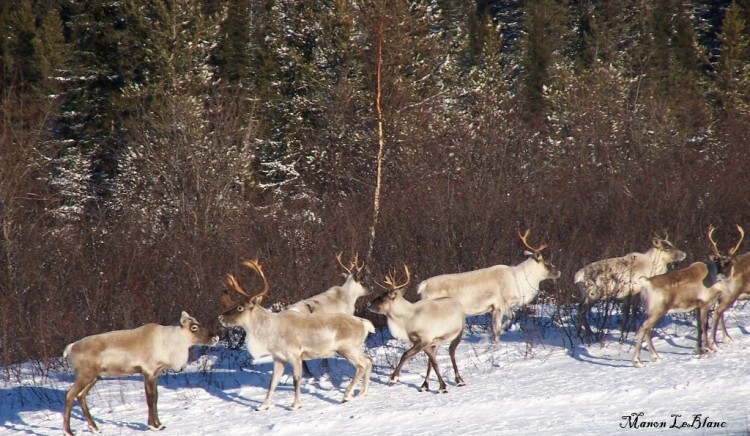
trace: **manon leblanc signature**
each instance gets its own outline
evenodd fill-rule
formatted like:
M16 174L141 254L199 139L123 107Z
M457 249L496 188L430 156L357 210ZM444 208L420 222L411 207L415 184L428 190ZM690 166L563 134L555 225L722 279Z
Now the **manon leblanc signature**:
M628 415L622 415L623 422L620 423L620 428L632 428L636 429L655 428L688 429L726 428L728 424L724 421L718 421L710 419L710 417L699 414L695 414L684 417L680 414L671 414L669 419L665 420L655 420L645 417L644 412L635 412Z

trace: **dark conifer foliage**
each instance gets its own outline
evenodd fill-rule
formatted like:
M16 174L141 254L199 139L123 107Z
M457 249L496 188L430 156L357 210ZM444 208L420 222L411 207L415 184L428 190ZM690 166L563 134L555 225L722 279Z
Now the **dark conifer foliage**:
M259 255L272 285L270 302L290 303L340 282L336 253L363 252L371 219L379 132L375 107L379 35L383 32L382 104L384 127L382 205L371 271L377 276L405 260L417 279L521 260L517 229L529 228L550 246L553 260L564 276L543 289L542 298L557 304L576 303L571 275L586 262L647 248L653 233L667 230L675 243L697 261L709 252L704 230L714 223L719 241L733 239L735 223L750 227L750 188L745 171L750 165L750 4L747 0L646 2L638 0L330 0L90 0L11 0L0 2L0 349L3 364L59 354L66 342L86 334L152 322L170 322L181 309L209 321L220 311L218 293L224 273L242 274L238 260Z

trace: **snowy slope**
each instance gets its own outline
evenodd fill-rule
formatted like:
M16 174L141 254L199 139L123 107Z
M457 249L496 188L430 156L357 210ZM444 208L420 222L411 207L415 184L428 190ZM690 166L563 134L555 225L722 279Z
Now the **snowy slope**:
M166 427L159 435L294 435L353 434L366 435L417 434L695 434L733 435L750 433L750 304L732 310L726 321L735 342L723 345L718 352L699 358L692 354L694 341L692 321L686 316L664 320L655 331L654 342L663 360L657 363L648 362L648 351L643 351L644 369L631 367L634 333L622 344L616 340L585 346L577 342L571 350L565 329L551 323L540 308L509 332L504 333L499 344L492 344L483 328L468 330L458 350L459 363L466 386L455 387L446 348L439 351L441 366L449 384L448 394L418 393L427 361L420 355L406 365L399 384L389 387L386 383L405 346L381 331L371 337L369 351L375 363L369 395L342 405L343 391L354 371L343 359L332 359L321 377L304 380L301 411L288 410L294 396L290 376L285 374L270 411L253 411L264 398L271 371L270 359L252 362L245 350L207 349L182 372L165 375L160 380L159 412ZM62 435L62 402L74 376L65 367L43 374L38 365L30 364L5 369L0 396L0 434ZM135 377L102 380L89 394L89 403L103 435L149 434L142 380ZM71 426L79 434L89 434L78 405L74 407ZM623 417L641 413L637 424L653 423L667 428L631 428ZM319 361L313 367L317 374L324 370ZM692 427L669 428L676 424Z

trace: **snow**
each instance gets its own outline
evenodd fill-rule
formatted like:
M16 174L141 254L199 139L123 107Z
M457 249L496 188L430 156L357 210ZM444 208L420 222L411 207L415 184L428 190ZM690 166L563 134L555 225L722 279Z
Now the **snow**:
M644 348L644 369L632 367L634 333L621 343L614 334L601 343L585 345L575 340L572 350L568 338L572 326L554 323L544 307L535 307L494 344L484 325L489 321L482 316L467 331L456 355L466 386L456 388L445 346L437 352L448 386L448 394L436 394L437 382L433 377L430 392L418 392L427 362L422 353L405 366L397 385L387 386L388 378L406 346L381 330L368 339L368 351L375 364L368 395L342 404L343 392L355 370L340 358L313 362L312 369L319 377L303 379L301 411L289 411L293 398L292 380L287 369L269 411L254 411L264 398L271 373L270 357L253 361L244 349L232 350L223 346L194 349L192 362L181 372L162 375L159 384L159 415L166 427L159 435L305 435L350 434L364 435L425 434L631 434L644 435L657 434L736 435L750 432L748 356L750 349L750 305L741 305L727 313L727 324L734 342L720 344L719 351L700 358L693 354L695 333L692 318L684 315L665 318L654 330L654 343L663 361L648 362L649 352ZM66 364L58 364L47 373L38 362L4 369L0 401L0 434L62 435L63 398L74 377ZM103 434L147 434L147 412L141 376L104 379L89 394L90 409ZM90 434L77 403L70 423L76 434ZM662 425L666 428L634 427L636 417L638 425Z

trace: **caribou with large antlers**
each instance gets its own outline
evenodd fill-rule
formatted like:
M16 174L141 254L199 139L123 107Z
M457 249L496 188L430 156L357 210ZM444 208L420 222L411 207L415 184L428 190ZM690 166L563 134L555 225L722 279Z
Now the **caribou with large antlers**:
M735 246L728 251L726 255L722 255L719 250L715 241L712 236L714 229L712 225L709 231L709 236L712 246L712 258L724 265L731 265L731 273L728 278L727 283L727 292L719 296L718 304L714 312L711 328L711 333L710 338L715 347L716 339L717 326L720 321L725 341L731 341L731 337L728 333L725 325L724 314L739 299L747 299L750 295L750 252L736 257L736 253L740 246L745 236L745 231L741 226L737 225L736 227L739 234L739 239Z
M707 323L710 308L719 297L728 293L727 278L732 275L732 259L728 256L721 256L713 238L714 226L709 226L708 237L713 247L713 253L708 262L696 262L685 268L650 277L641 276L638 281L642 288L640 292L647 311L647 318L638 331L636 338L633 360L634 366L641 367L640 354L644 337L646 337L652 361L660 360L651 340L652 329L667 313L675 313L686 312L699 308L699 317L698 322L701 327L702 335L702 344L701 353L714 347L708 341L707 329L703 328Z
M578 308L577 333L581 337L581 331L584 324L588 335L593 334L588 320L588 313L592 305L599 301L611 298L622 300L632 298L639 293L641 288L638 281L641 276L650 277L667 272L669 264L683 260L687 256L684 252L674 247L665 233L664 238L653 237L652 248L643 253L637 252L630 253L620 257L604 259L589 264L577 271L574 277L574 281L580 293L581 301Z
M264 286L261 292L251 297L239 284L233 275L228 274L225 280L227 287L243 296L243 301L223 313L218 319L224 327L239 326L245 330L247 348L254 358L270 354L274 363L273 372L267 396L257 410L265 410L270 407L273 395L283 373L285 364L292 365L295 396L290 409L295 410L301 407L300 397L302 364L303 360L332 357L336 352L345 358L355 366L356 372L345 392L343 402L351 400L354 387L363 378L362 388L358 395L366 395L368 389L372 367L371 360L364 351L364 343L368 334L376 330L370 321L346 314L301 313L293 311L283 311L276 314L261 306L262 299L269 294L269 286L258 260L243 261L243 264L257 273L263 281ZM225 298L225 305L230 302Z
M427 373L420 390L429 390L428 382L430 374L430 367L434 369L439 381L439 392L443 393L447 392L446 384L439 370L436 354L437 346L450 340L449 351L454 370L456 383L459 387L465 384L460 375L455 356L456 349L462 338L465 316L460 302L453 298L440 298L432 300L423 300L412 304L403 297L404 290L410 281L410 273L408 267L404 265L406 281L398 285L393 274L387 275L385 282L390 288L367 306L372 312L386 315L391 334L398 339L411 342L413 346L405 351L390 378L389 386L397 382L403 365L412 357L423 350L428 355Z
M502 330L513 320L513 308L532 302L538 293L540 282L547 279L555 280L560 277L561 272L540 253L548 244L542 244L535 248L530 245L527 239L530 233L530 228L522 235L518 230L518 234L525 247L529 249L523 253L529 258L515 266L497 265L486 268L460 273L439 275L425 280L418 286L417 291L423 300L445 297L453 297L460 302L466 315L471 316L483 314L491 311L493 315L493 338L497 343ZM502 323L503 315L507 319Z

